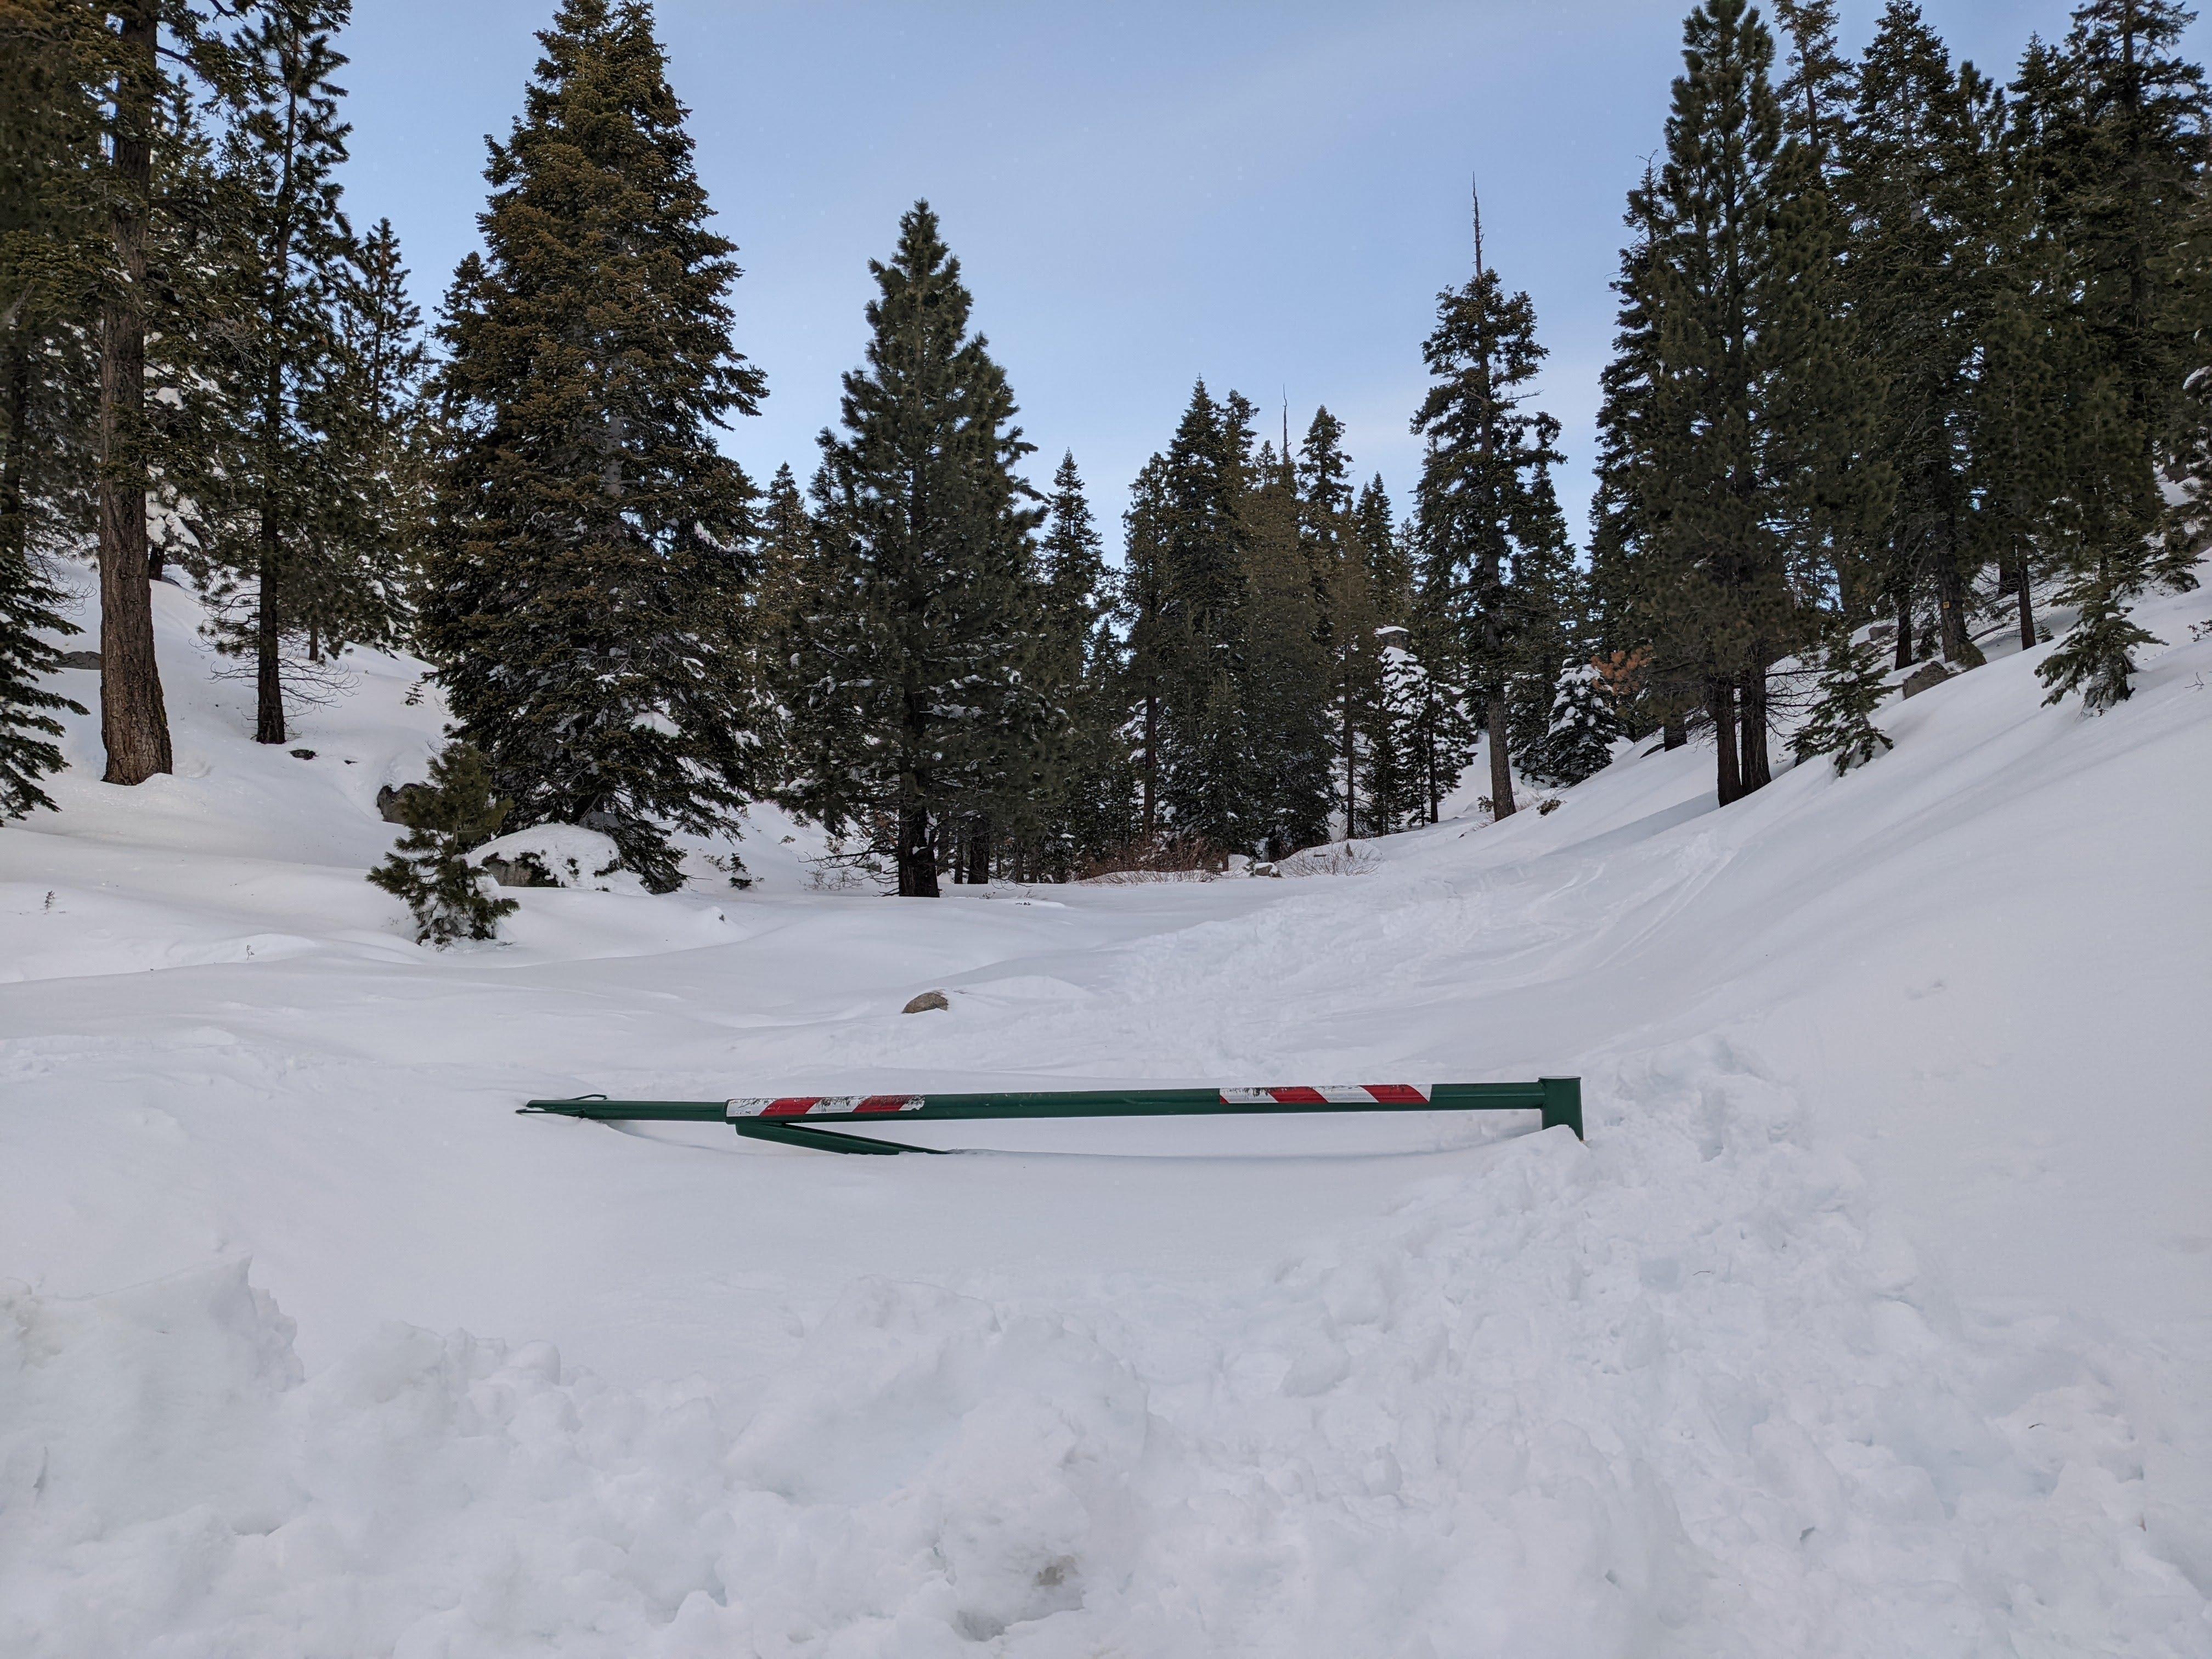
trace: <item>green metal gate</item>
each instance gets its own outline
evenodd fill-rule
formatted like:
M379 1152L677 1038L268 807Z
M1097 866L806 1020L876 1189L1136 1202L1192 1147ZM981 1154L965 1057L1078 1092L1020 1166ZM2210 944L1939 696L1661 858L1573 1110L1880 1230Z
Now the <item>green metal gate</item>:
M828 1152L873 1154L942 1151L830 1129L823 1125L942 1121L1254 1115L1352 1111L1535 1110L1544 1128L1565 1126L1580 1139L1583 1134L1579 1078L1548 1078L1529 1082L984 1093L760 1097L712 1101L622 1101L595 1096L530 1101L520 1111L606 1121L726 1121L740 1136Z

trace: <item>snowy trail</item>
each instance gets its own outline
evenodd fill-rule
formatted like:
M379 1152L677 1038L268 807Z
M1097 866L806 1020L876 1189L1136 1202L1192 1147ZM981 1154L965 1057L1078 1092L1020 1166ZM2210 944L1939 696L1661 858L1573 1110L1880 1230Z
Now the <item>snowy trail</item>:
M0 832L1 1279L0 1649L42 1655L2212 1655L2212 1250L2200 1015L2212 968L2202 826L2212 784L2212 644L2186 644L2202 595L2144 612L2166 640L2136 700L2100 721L2039 707L2029 658L2008 657L1884 714L1898 750L1845 781L1800 772L1723 814L1705 811L1703 753L1624 760L1541 816L1394 836L1362 876L958 896L931 908L805 892L776 825L746 848L763 890L669 897L529 890L504 948L422 953L360 873L388 842L374 791L418 771L436 714L404 705L413 665L368 659L359 695L307 720L310 763L245 744L172 605L164 640L186 775L124 796L90 781L82 726L59 817ZM684 1097L757 1089L1471 1079L1583 1073L1591 1144L1485 1118L940 1127L1007 1150L952 1159L828 1159L675 1127L637 1133L512 1116L521 1097L583 1089ZM950 1015L896 1013L929 986L953 993Z

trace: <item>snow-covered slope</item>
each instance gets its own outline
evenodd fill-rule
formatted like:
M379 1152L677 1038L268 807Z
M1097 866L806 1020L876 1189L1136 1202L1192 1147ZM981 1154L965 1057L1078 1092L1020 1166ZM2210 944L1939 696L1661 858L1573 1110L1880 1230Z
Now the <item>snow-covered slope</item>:
M1844 780L1810 768L1715 813L1702 750L1621 759L1550 812L1390 837L1364 874L1118 887L961 890L934 906L809 890L805 833L763 811L744 854L760 884L668 896L528 889L501 945L427 952L362 872L389 842L375 789L420 775L438 720L405 659L356 656L355 695L301 720L301 758L252 745L243 688L211 680L185 595L159 592L179 773L128 793L100 785L93 723L76 722L58 813L0 830L0 1650L40 1655L1349 1656L2212 1654L2212 1129L2204 1075L2212 644L2188 642L2203 595L2144 607L2168 648L2108 717L2041 707L2031 657L2010 656L1883 714L1898 749ZM1591 1139L1450 1117L972 1127L958 1158L836 1159L691 1132L514 1117L529 1095L1524 1077L1583 1074ZM897 1012L938 986L951 1012Z

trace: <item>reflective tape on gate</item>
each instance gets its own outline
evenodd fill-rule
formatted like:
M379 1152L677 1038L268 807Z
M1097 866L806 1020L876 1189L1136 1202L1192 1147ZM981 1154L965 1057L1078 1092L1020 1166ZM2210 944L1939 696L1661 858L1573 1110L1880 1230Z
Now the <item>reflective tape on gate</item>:
M1218 1097L1224 1105L1262 1106L1266 1105L1380 1104L1412 1105L1430 1102L1432 1085L1364 1085L1286 1086L1222 1090Z
M811 1115L895 1115L919 1110L927 1103L925 1096L848 1096L842 1097L744 1097L732 1098L726 1103L726 1116L731 1119L758 1117L775 1118L806 1116Z

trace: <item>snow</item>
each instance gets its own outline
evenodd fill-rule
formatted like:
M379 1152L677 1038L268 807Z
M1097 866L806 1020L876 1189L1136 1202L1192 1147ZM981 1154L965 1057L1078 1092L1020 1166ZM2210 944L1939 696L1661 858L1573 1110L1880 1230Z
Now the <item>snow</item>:
M934 906L813 888L810 831L756 808L739 892L695 854L683 893L522 889L501 944L429 951L364 874L399 832L375 815L376 788L422 776L441 716L409 659L351 653L354 695L302 715L295 757L252 744L244 687L212 678L189 595L156 591L179 772L130 792L100 785L95 724L74 720L55 812L0 832L0 1652L79 1656L1296 1656L2212 1655L2212 1248L2201 1034L2212 933L2203 836L2212 774L2203 593L2143 606L2161 638L2133 700L2100 719L2041 704L2033 653L2013 653L1880 714L1897 749L1842 779L1816 764L1717 813L1706 750L1625 754L1553 811L1369 841L1305 878L953 890ZM998 1149L952 1158L843 1159L741 1141L711 1126L608 1127L511 1115L523 1098L1148 1084L1469 1080L1582 1074L1590 1142L1499 1115L900 1127L900 1138ZM949 1014L897 1012L942 987Z
M622 867L619 851L611 836L571 824L547 823L508 832L483 844L470 854L469 862L481 866L492 859L531 866L552 886L598 891L641 893L646 890L640 878Z

